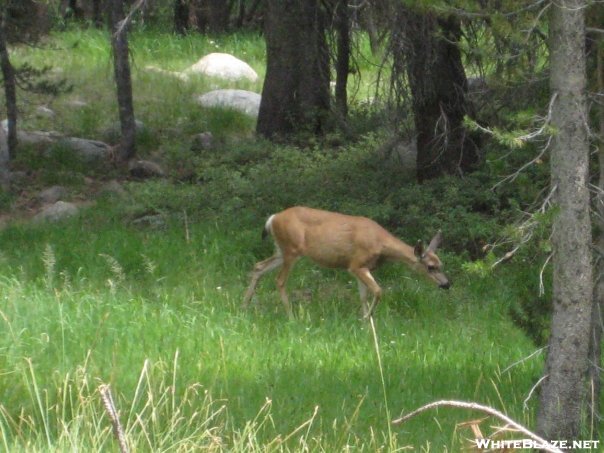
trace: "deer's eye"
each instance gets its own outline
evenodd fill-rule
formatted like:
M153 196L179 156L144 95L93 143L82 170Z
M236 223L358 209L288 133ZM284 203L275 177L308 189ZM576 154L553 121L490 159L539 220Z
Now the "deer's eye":
M432 265L428 265L427 267L430 272L431 270L431 272L436 270L436 266Z

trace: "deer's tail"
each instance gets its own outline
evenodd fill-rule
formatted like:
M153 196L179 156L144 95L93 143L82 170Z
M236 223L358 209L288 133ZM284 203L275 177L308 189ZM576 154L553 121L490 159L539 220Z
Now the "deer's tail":
M270 232L272 235L272 223L274 216L275 215L271 215L267 220L264 227L262 231L262 239L265 239Z

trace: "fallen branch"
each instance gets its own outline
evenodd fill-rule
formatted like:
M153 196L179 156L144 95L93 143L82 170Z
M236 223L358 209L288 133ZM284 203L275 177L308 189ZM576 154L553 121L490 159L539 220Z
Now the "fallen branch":
M513 428L522 433L534 441L539 444L539 448L544 451L552 453L562 453L562 451L552 445L547 441L510 418L501 412L493 408L476 403L450 400L442 400L427 404L402 417L392 421L392 424L396 425L401 424L421 413L427 410L443 406L460 408L480 411L498 418L506 423Z

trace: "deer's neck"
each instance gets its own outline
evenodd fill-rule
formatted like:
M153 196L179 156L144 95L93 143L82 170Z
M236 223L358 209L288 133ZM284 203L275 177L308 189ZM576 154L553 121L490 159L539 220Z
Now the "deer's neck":
M414 252L414 248L395 237L389 234L384 243L382 255L383 255L385 259L392 261L401 261L410 264L414 264L418 261Z

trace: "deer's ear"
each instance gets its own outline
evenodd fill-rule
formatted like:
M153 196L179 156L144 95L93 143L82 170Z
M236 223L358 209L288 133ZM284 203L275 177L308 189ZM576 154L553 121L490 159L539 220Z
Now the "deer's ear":
M442 237L442 232L439 230L435 236L433 238L430 243L428 247L428 250L433 252L439 247L442 242L443 236Z
M424 248L422 240L418 240L418 241L414 249L414 253L416 257L420 258L422 257L424 252Z

